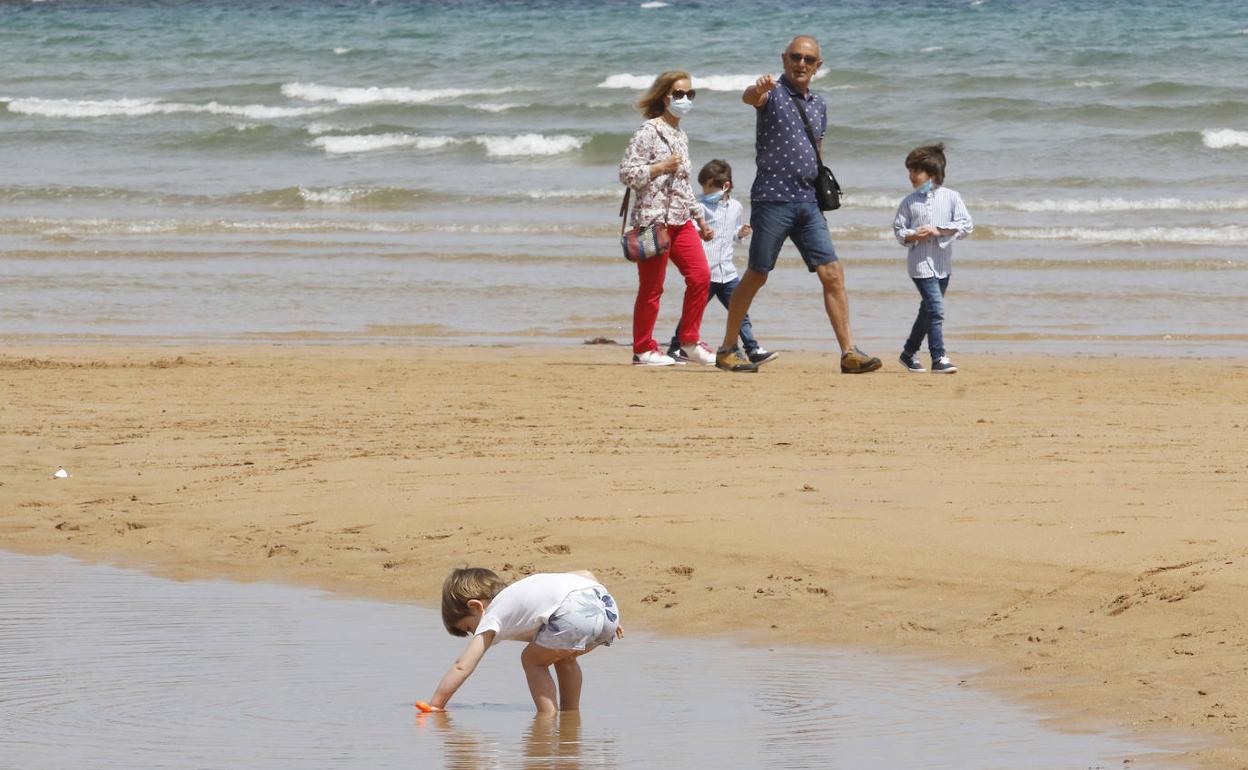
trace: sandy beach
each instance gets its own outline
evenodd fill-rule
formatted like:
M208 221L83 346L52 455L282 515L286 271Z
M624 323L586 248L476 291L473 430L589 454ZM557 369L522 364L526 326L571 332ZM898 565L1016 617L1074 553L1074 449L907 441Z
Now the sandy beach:
M1 356L0 548L115 562L178 578L213 576L313 585L363 596L433 604L446 570L464 564L492 566L507 576L570 568L591 568L614 590L632 626L679 634L746 631L767 639L917 652L984 666L969 683L1032 701L1073 726L1117 725L1151 736L1194 736L1208 744L1180 758L1210 768L1248 767L1248 618L1243 599L1248 576L1248 365L1232 360L962 356L957 376L908 375L895 365L868 377L836 375L830 355L790 353L759 374L732 376L707 368L631 368L624 347L572 346L557 349L278 345L251 346L107 345L8 347Z

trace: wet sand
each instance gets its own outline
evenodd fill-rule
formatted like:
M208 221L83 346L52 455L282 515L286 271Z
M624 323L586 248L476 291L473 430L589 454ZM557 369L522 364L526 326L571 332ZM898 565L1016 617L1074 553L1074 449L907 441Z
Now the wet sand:
M1184 758L1217 768L1248 766L1248 613L1243 609L1248 560L1248 365L1232 360L962 356L957 376L906 375L896 364L864 378L840 376L830 355L790 353L758 375L731 376L709 369L633 369L626 348L584 345L565 349L269 346L41 346L7 347L0 356L0 548L116 561L173 577L216 575L314 585L379 598L434 602L445 570L464 563L492 566L511 578L536 570L591 568L613 589L633 625L674 633L752 630L767 638L917 651L986 665L968 684L1009 691L1070 721L1120 724L1148 735L1193 735L1213 742ZM51 478L62 464L71 478Z

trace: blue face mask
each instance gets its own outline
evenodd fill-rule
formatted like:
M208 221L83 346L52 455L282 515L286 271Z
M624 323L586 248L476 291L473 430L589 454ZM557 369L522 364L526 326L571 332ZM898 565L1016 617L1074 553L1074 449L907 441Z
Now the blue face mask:
M703 204L713 205L719 202L726 192L724 190L720 190L713 193L698 195L699 199Z
M921 194L926 194L930 192L933 187L933 182L929 179L915 191Z

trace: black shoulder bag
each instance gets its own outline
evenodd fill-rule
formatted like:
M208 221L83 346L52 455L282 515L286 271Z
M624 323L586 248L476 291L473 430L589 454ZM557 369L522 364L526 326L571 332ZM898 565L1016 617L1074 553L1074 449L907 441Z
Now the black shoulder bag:
M824 211L836 210L842 205L840 200L842 193L840 186L831 170L823 163L819 146L815 138L811 124L800 100L792 95L786 88L803 121L807 135L814 149L819 167L815 182L815 192L820 209Z

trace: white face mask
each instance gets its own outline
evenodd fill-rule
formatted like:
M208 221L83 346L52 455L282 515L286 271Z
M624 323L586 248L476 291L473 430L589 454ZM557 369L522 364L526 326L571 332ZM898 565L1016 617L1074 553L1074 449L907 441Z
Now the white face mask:
M683 97L679 99L672 99L669 104L668 109L672 114L678 117L684 117L693 109L693 101L687 97Z

